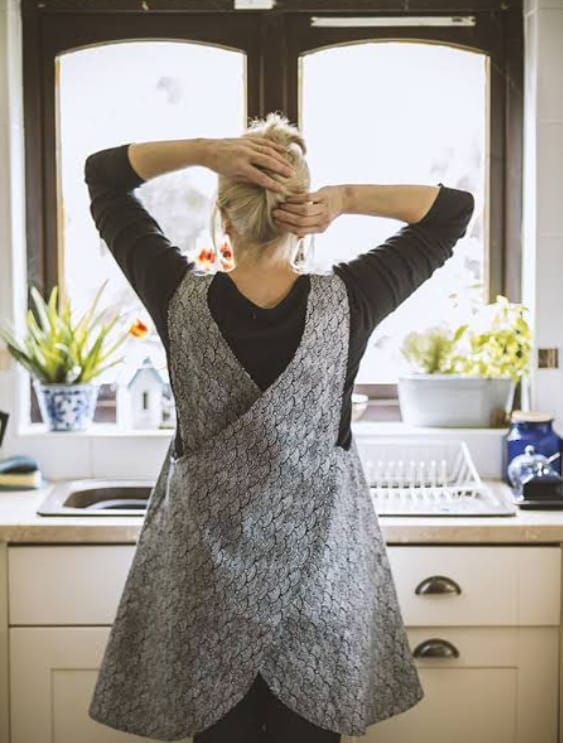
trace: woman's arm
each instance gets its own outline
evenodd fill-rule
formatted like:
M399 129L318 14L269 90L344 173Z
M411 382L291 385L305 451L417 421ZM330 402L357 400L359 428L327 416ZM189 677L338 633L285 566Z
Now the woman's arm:
M387 315L393 311L441 266L452 254L455 244L465 234L474 210L474 197L470 192L445 186L440 182L437 186L395 185L356 185L330 186L313 193L287 199L276 218L297 234L312 232L323 232L333 220L341 214L365 214L401 219L408 223L382 243L349 261L336 263L334 269L346 282L356 325L362 337L359 346L364 345L376 325Z
M334 268L346 282L359 316L359 323L368 337L376 326L403 302L440 267L452 256L454 248L459 239L465 235L474 210L474 196L469 192L440 185L430 206L420 219L405 225L383 242L349 261L336 264ZM418 208L424 209L421 201Z
M147 180L162 174L191 166L200 165L242 180L253 180L268 186L273 183L276 189L283 188L281 184L257 168L257 165L286 174L290 169L279 145L254 138L249 142L238 139L179 140L156 142L130 143L102 150L89 155L84 164L84 178L90 194L90 211L98 231L126 278L148 311L163 342L168 343L166 315L169 299L187 270L193 269L194 265L163 233L158 223L143 206L133 191Z
M344 185L339 187L342 195L342 214L360 214L391 218L410 223L419 222L429 210L435 200L440 189L436 186L414 185Z
M409 185L383 185L346 184L325 187L314 193L299 194L288 197L273 214L275 220L300 236L309 233L324 232L335 218L343 214L359 214L391 218L411 223L421 220L434 202L439 190L439 186Z
M155 141L129 144L128 151L129 160L133 168L145 181L163 174L191 166L203 165L203 139L198 139L186 140Z
M166 310L169 298L187 270L195 266L163 233L158 223L145 208L134 192L145 180L134 170L128 157L129 143L95 152L87 157L84 167L84 177L90 197L90 212L99 234L127 280L149 313L164 344L168 343Z
M129 146L129 158L136 172L146 179L190 166L198 165L210 168L218 173L243 181L253 182L266 188L282 193L284 189L282 184L258 168L265 168L286 176L292 175L293 169L289 164L285 147L263 137L254 137L249 136L230 139L189 139L134 143Z

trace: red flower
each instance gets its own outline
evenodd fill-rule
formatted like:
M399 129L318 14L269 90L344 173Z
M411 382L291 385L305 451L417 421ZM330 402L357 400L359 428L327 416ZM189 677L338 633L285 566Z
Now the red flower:
M149 331L148 328L141 320L137 319L129 328L129 334L134 337L143 337L147 335Z

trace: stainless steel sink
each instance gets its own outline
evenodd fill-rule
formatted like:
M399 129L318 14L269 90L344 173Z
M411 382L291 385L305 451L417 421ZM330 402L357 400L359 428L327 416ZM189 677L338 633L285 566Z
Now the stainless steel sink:
M149 496L155 482L149 480L133 480L82 479L62 481L55 484L37 509L37 514L44 516L141 516L145 514Z

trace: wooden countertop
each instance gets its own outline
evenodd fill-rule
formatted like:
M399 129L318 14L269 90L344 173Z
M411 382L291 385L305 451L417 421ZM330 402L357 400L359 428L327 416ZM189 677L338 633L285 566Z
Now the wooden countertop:
M506 543L532 544L563 543L563 510L518 510L515 516L467 516L407 517L379 516L379 523L387 544L462 543L477 544ZM0 492L0 542L17 543L136 543L144 517L136 516L89 516L81 517L37 515L36 510L49 491L49 486L41 489ZM485 479L485 483L507 496L511 492L503 481Z

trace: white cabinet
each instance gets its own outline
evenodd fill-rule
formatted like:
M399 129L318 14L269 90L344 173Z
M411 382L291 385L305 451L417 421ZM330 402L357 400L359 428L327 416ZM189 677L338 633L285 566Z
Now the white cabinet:
M560 588L561 556L560 546L388 546L387 549L405 622L409 626L548 626L559 625L561 608Z
M559 647L561 592L560 547L387 546L402 613L426 696L412 709L369 727L367 735L354 739L363 743L453 743L556 743L558 739L559 711Z
M342 743L453 743L558 743L560 592L561 576L559 546L387 546L398 597L426 697L412 709L369 727L366 737L343 739ZM85 545L9 546L8 553L8 584L11 722L11 743L96 743L149 740L111 729L88 718L87 711L110 628L136 547L132 545ZM448 654L454 648L458 655Z
M8 553L9 571L9 624L50 626L57 625L112 625L117 606L135 551L135 545L42 545L38 546L10 546Z
M10 644L11 736L11 743L109 743L145 741L149 739L114 730L100 724L88 717L87 711L93 691L98 669L109 633L109 627L69 627L11 627L9 631Z
M91 719L87 713L98 671L118 602L135 550L135 545L69 545L11 546L8 551L8 595L11 720L11 743L117 743L121 741L145 741L149 739L114 730Z
M441 627L407 628L412 649L432 638L449 643L459 651L459 657L440 657L417 659L417 665L426 696L412 709L369 727L367 735L354 740L369 743L464 743L554 743L558 740L558 702L559 696L558 627L501 627L491 628Z

